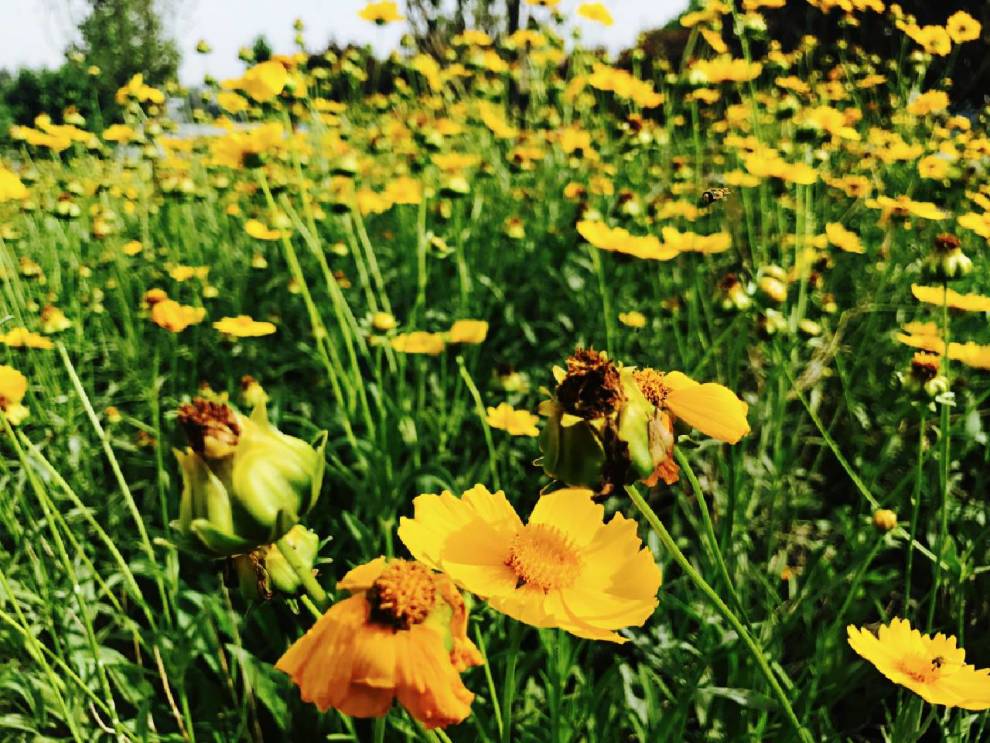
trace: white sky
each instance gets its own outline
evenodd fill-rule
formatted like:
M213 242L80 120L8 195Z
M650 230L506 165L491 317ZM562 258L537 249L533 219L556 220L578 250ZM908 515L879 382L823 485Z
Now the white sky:
M182 50L181 82L196 85L207 72L218 78L237 76L244 67L237 59L237 48L250 44L257 35L264 33L276 52L293 52L293 20L300 17L306 25L304 35L308 49L320 52L331 39L343 42L371 43L380 54L395 48L405 28L404 24L393 24L380 28L358 18L357 13L366 4L366 0L165 0L173 15L171 26ZM0 69L60 65L63 49L76 37L76 28L87 7L84 0L0 0ZM630 46L640 31L660 26L685 8L688 0L604 0L616 22L609 28L575 17L587 45L603 45L613 50ZM201 37L209 42L214 51L206 56L195 53L195 45ZM582 0L561 0L560 9L570 17ZM525 8L542 18L548 12L539 8Z

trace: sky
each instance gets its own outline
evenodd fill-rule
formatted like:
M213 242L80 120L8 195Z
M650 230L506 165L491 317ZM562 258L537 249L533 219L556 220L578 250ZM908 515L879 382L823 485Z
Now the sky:
M305 24L304 36L309 50L322 51L328 41L370 43L381 54L397 47L405 24L394 24L381 28L358 18L357 14L367 0L168 0L165 4L171 8L169 26L179 43L183 59L180 71L180 82L190 85L198 84L206 73L220 79L239 75L243 68L236 51L263 32L276 52L294 52L292 22L299 17ZM0 70L23 67L58 66L62 61L64 48L77 37L77 26L87 10L85 0L1 0L3 21L0 25ZM610 28L577 18L585 44L617 50L631 45L641 31L662 25L687 7L687 0L603 0L616 21ZM562 0L559 8L570 17L582 0ZM214 51L207 55L196 54L195 47L200 38L208 41ZM533 8L535 14L546 14L545 9Z

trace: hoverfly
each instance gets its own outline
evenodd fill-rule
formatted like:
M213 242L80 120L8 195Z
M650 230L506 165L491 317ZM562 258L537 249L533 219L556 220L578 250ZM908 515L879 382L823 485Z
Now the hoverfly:
M701 207L709 206L715 202L722 201L731 194L731 189L724 187L713 187L701 193L700 201Z

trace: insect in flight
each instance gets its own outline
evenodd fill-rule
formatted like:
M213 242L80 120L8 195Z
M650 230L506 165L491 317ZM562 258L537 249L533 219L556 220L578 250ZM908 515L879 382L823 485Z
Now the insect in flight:
M731 193L731 189L724 187L713 187L701 193L700 202L702 206L708 206L716 202L724 200Z

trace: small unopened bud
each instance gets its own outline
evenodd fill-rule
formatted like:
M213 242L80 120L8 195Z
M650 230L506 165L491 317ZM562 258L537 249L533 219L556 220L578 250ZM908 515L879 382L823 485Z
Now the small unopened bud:
M894 511L887 509L880 509L874 512L872 522L875 528L880 531L885 532L893 530L897 525L897 518Z

